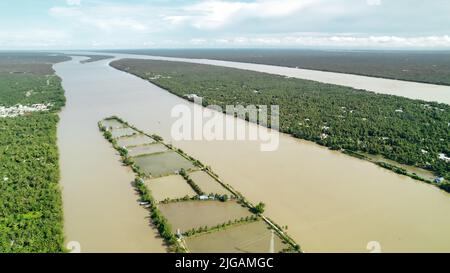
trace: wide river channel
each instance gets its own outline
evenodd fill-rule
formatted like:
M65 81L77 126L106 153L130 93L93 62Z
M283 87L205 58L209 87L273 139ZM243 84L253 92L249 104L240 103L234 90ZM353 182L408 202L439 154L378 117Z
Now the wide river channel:
M162 241L149 223L148 212L139 206L136 195L132 188L133 173L121 165L118 155L100 133L97 126L98 121L108 116L117 115L149 133L156 133L194 157L211 166L226 183L230 184L254 202L264 201L267 205L266 215L282 226L288 226L288 233L301 244L305 252L367 252L368 242L378 242L384 252L413 252L450 251L450 195L434 187L388 171L368 162L331 151L312 143L281 135L279 149L273 152L261 152L259 141L173 141L171 135L171 127L176 119L171 117L171 110L178 105L185 105L192 109L193 105L148 82L129 74L117 70L109 66L110 60L81 64L82 57L74 57L72 61L56 64L54 68L63 81L63 86L66 91L67 105L61 113L58 134L64 207L66 242L75 241L80 243L82 252L165 252ZM445 95L442 100L433 96L429 99L448 103L450 95ZM420 84L434 90L436 86Z

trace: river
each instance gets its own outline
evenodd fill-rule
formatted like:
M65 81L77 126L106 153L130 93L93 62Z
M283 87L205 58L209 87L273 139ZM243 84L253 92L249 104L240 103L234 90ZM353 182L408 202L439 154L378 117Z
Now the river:
M67 104L60 114L60 121L58 127L58 144L60 155L61 181L64 209L64 222L66 239L67 243L74 241L80 244L82 252L165 252L162 240L157 237L157 232L149 226L149 214L137 204L138 197L135 193L131 184L134 179L134 174L119 162L120 158L98 130L97 122L106 116L112 114L117 101L114 94L109 92L113 90L119 91L114 88L115 83L109 74L97 74L99 67L107 71L107 65L87 66L78 62L86 58L74 57L74 61L57 64L53 67L63 80L63 86L66 92Z
M280 136L280 148L274 152L260 152L260 142L250 141L171 141L170 128L174 121L169 114L173 107L180 104L193 105L150 83L131 75L111 68L108 60L80 65L81 58L75 56L73 61L57 64L54 69L62 79L68 101L66 108L62 111L58 132L58 144L60 149L66 237L68 241L79 241L84 252L107 251L157 252L164 251L161 240L156 236L156 232L148 225L147 212L138 205L130 183L134 175L120 164L118 156L97 130L97 122L106 116L117 115L149 133L156 133L213 168L225 182L230 184L254 202L264 201L267 205L267 215L281 225L288 225L288 232L308 252L364 252L369 241L378 241L385 252L413 252L450 251L450 195L434 187L388 171L368 162L334 152L309 142L299 140L286 135Z

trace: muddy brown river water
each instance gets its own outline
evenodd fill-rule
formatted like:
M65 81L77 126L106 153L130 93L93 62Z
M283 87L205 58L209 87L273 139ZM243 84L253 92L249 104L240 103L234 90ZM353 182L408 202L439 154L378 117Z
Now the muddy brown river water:
M367 252L366 245L372 241L378 241L385 252L411 252L450 251L450 195L436 188L390 172L371 163L328 150L312 143L295 139L286 135L281 135L279 149L274 152L261 152L259 141L171 141L170 128L175 119L170 116L171 109L176 105L183 104L192 107L189 103L139 78L111 68L108 60L80 65L81 56L71 61L55 65L56 72L63 80L63 85L66 91L67 105L62 112L58 130L65 219L65 229L67 241L79 241L83 252L161 252L165 250L156 231L149 226L148 213L138 205L136 196L130 184L133 179L133 173L120 165L118 156L98 131L97 122L107 116L116 115L149 133L156 133L194 157L211 166L226 183L230 184L254 202L264 201L267 205L267 215L281 225L288 225L288 232L308 252Z

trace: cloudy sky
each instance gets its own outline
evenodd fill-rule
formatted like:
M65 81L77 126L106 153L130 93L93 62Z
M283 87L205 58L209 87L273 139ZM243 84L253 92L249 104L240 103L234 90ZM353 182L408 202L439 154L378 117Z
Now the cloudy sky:
M12 1L0 1L0 49L46 49L137 48L170 48L287 47L291 48L320 47L359 48L399 48L450 49L450 1L445 0L236 0L47 0L16 0Z

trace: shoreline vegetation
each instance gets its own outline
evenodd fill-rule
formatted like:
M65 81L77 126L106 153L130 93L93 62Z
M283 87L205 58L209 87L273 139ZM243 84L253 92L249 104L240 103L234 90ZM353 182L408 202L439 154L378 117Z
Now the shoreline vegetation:
M429 179L427 179L413 172L407 170L395 164L385 162L372 159L365 155L357 152L349 151L344 151L342 152L348 155L359 159L368 161L377 165L379 165L378 166L396 173L400 175L408 176L409 177L416 180L437 186L445 191L450 192L449 190L444 190L446 189L442 188L443 184L439 184Z
M43 111L18 111L15 116L0 117L0 253L51 253L66 252L64 244L62 199L59 181L59 157L57 143L57 124L59 120L58 113L65 104L65 97L60 78L56 76L52 66L53 64L69 60L69 58L59 55L31 53L0 53L0 107L16 107L24 109L33 105L48 105Z
M450 155L448 143L450 112L450 106L438 103L432 103L395 96L378 94L350 88L298 79L294 79L262 73L230 68L225 68L199 64L189 64L177 62L131 59L123 59L110 63L112 67L144 79L186 100L193 101L188 97L195 90L196 96L203 97L203 106L214 105L222 106L238 104L249 105L262 105L275 104L280 105L280 131L289 135L315 143L373 163L398 174L431 184L450 193L450 163L437 157L441 154ZM443 177L446 181L438 183L410 172L399 166L367 158L364 153L381 156L392 161L433 172L438 177Z
M323 50L271 49L154 49L145 50L129 50L101 51L109 52L183 58L198 59L207 59L279 66L328 72L349 74L380 78L438 85L450 86L450 51L439 51L421 52L417 51L357 50L335 50L331 51Z
M286 245L283 252L302 252L300 246L285 232L283 228L276 224L271 220L263 215L265 205L261 203L254 205L250 202L240 193L220 179L218 175L214 173L210 167L190 156L180 149L175 148L173 145L164 143L163 138L155 134L149 135L116 116L112 116L104 119L98 123L99 129L103 134L106 140L108 140L119 153L122 159L123 164L131 168L134 172L136 176L134 183L136 189L140 196L140 203L149 210L151 215L152 223L157 229L160 235L165 241L170 252L190 252L184 240L194 236L199 236L245 224L261 221L268 225ZM217 194L210 194L206 196L203 190L190 178L189 174L192 170L181 169L175 173L175 175L179 175L190 185L197 195L193 197L186 196L182 198L174 199L167 199L160 202L156 202L149 187L143 181L152 178L152 176L142 171L128 154L126 147L119 147L111 132L114 128L103 124L102 121L112 121L120 123L125 127L131 128L140 134L148 137L154 140L154 143L163 145L167 147L169 151L174 152L189 161L200 170L208 174L215 182L219 184L228 191L231 195ZM170 222L159 209L159 205L164 205L172 203L195 202L218 202L225 202L223 203L234 201L246 208L251 212L251 216L243 217L210 226L204 226L190 229L179 234L173 234ZM174 174L166 174L166 176L170 176ZM123 137L133 137L131 135Z

